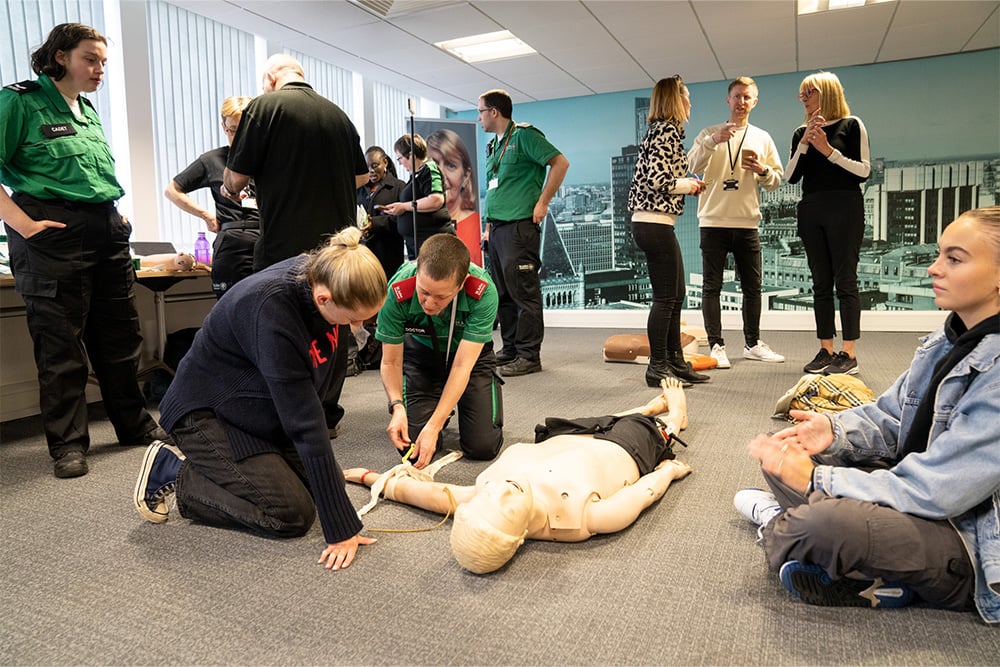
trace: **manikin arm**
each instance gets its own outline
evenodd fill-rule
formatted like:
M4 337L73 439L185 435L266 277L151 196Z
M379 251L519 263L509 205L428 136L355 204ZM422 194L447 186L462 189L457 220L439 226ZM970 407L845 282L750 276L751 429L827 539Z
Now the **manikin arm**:
M587 529L593 534L613 533L621 530L632 524L644 509L663 496L672 481L683 477L691 472L691 466L681 461L674 459L661 462L653 472L643 476L633 484L621 489L608 498L599 500L590 504L587 509Z
M172 272L191 271L199 267L193 256L185 253L161 253L140 257L140 265L143 269L167 271Z
M473 486L460 486L435 482L427 482L404 476L400 476L390 480L383 495L391 500L441 514L445 514L453 510L446 488L450 492L457 505L470 500L476 491ZM382 476L378 473L360 468L354 468L343 471L348 482L362 483L370 487Z

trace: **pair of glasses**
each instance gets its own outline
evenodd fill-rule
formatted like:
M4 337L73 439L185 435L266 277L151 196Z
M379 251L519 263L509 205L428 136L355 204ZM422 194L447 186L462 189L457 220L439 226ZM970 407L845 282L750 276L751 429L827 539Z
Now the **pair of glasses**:
M817 88L811 88L807 90L800 92L797 96L799 100L804 101L809 99L815 94L819 92Z

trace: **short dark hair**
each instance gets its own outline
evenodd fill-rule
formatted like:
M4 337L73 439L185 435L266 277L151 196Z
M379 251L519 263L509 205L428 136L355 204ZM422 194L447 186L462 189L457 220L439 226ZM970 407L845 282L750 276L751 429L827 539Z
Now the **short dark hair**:
M470 258L470 253L463 241L453 234L442 233L431 236L420 247L417 259L417 271L436 281L453 278L456 284L461 284L469 274Z
M69 52L78 46L81 41L88 40L98 41L107 44L107 39L92 27L78 23L64 23L56 26L51 30L46 40L31 56L31 68L37 74L45 74L55 81L60 80L66 73L65 67L56 61L56 55L58 51Z
M501 89L494 89L483 93L480 97L489 108L496 109L503 118L508 119L512 118L512 101L508 92Z
M394 150L400 154L403 158L411 158L411 152L415 155L417 159L422 159L426 158L427 152L427 146L425 140L418 134L412 135L412 142L410 134L404 134L394 143Z

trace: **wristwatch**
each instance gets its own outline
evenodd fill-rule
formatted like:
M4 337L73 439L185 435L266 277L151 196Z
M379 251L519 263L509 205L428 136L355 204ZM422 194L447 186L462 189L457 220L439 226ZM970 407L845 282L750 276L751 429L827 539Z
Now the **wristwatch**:
M391 417L394 412L394 407L397 405L404 405L405 409L405 404L403 400L399 399L395 399L388 402L388 411Z

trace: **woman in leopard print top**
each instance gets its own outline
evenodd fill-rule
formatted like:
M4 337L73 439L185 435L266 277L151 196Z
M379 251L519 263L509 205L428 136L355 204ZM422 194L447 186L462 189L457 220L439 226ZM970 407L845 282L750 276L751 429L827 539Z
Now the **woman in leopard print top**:
M686 153L682 143L684 137L683 124L689 119L691 106L688 92L680 77L676 75L656 82L651 97L648 129L642 142L628 197L629 208L632 212L631 230L637 244L646 256L653 299L647 323L647 331L650 347L650 360L645 376L648 386L657 386L662 378L674 376L688 385L709 380L708 376L694 372L684 359L680 334L680 317L685 295L684 267L680 249L674 230L677 217L683 212L684 195L699 195L706 187L701 180L686 177L688 165Z

